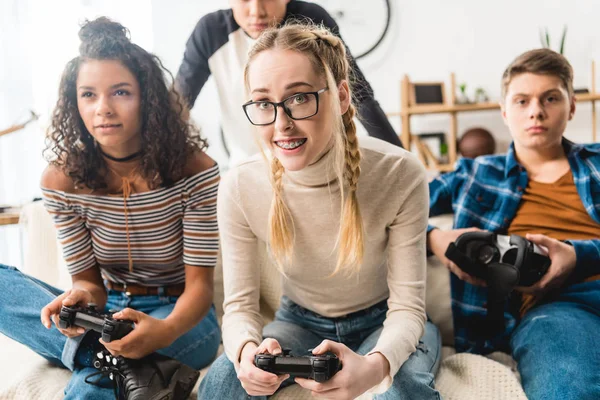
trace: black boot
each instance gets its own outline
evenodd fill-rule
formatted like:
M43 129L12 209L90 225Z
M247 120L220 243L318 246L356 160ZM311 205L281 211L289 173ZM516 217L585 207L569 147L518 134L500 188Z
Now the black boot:
M187 400L199 376L199 372L178 361L162 355L155 353L138 360L128 359L121 357L114 357L106 350L98 353L93 366L99 369L98 373L86 377L86 383L95 383L88 380L95 375L108 376L114 383L113 387L116 399L139 400Z

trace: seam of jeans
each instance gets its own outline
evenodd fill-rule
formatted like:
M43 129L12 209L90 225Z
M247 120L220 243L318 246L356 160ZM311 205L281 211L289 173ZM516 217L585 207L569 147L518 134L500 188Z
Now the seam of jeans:
M208 334L203 337L202 340L196 340L194 341L189 345L185 347L178 352L174 354L172 358L178 359L181 355L186 353L190 351L192 349L198 348L199 347L205 343L210 339L219 334L220 330L218 326L214 329Z
M437 363L438 358L440 350L441 350L441 339L439 330L436 328L435 330L436 334L437 344L439 344L440 345L436 346L437 350L434 359L434 361L429 370L429 372L432 372L433 369Z
M35 280L33 278L17 269L14 270L21 274L24 278L28 280L35 285L35 286L43 291L53 297L57 297L61 294L58 295L52 292L42 285L40 284Z

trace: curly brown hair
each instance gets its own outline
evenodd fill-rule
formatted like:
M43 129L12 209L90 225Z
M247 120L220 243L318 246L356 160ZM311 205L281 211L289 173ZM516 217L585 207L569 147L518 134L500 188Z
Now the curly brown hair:
M76 83L80 66L88 60L118 60L137 78L141 92L141 148L140 173L152 189L162 186L168 186L182 178L185 164L192 153L204 150L207 146L206 140L200 137L198 129L183 118L185 105L178 93L167 84L167 75L173 82L173 76L163 65L159 58L130 41L128 29L104 16L94 20L85 22L79 32L80 40L79 55L67 63L59 87L59 96L48 132L44 153L48 162L62 169L66 175L72 178L76 186L83 185L91 189L105 188L107 168L100 151L95 144L94 139L85 126L77 107Z

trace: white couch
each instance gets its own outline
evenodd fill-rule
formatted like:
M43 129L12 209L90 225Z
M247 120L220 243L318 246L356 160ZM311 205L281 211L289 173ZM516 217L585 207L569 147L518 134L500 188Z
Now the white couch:
M442 362L436 380L436 385L444 399L504 399L509 400L526 399L519 382L514 362L508 354L496 353L486 357L469 354L456 354L452 346L452 322L450 312L449 276L445 268L433 257L428 260L427 311L442 333L443 349ZM0 399L60 399L70 375L69 371L52 366L29 349L0 335ZM70 283L55 237L55 230L49 217L39 201L25 207L21 219L27 246L24 263L20 270L59 287L66 288ZM280 297L280 284L276 271L264 262L261 273L261 309L266 322L272 318ZM310 399L311 395L296 384L278 392L272 399ZM222 272L218 267L215 275L215 302L220 316L222 312ZM442 227L450 227L452 222L451 215L434 219L433 224ZM360 398L370 398L365 395Z

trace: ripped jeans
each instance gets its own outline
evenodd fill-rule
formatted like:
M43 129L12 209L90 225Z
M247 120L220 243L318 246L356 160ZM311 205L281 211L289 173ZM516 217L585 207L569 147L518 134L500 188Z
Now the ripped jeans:
M309 355L308 350L314 348L325 339L343 343L358 354L367 354L376 344L381 333L388 308L386 300L366 309L341 318L326 318L300 306L284 296L273 322L264 327L263 337L275 338L283 349L290 349L293 355ZM402 366L395 376L392 386L384 393L373 397L379 400L405 400L410 399L427 400L440 399L440 395L434 387L434 378L439 366L441 354L441 339L437 327L428 321L425 326L425 331L415 351ZM233 400L250 398L237 378L233 363L223 353L212 365L207 375L202 381L198 396L200 400L210 400L220 398ZM293 377L281 383L280 388L294 384ZM265 398L256 396L252 399L261 399Z

